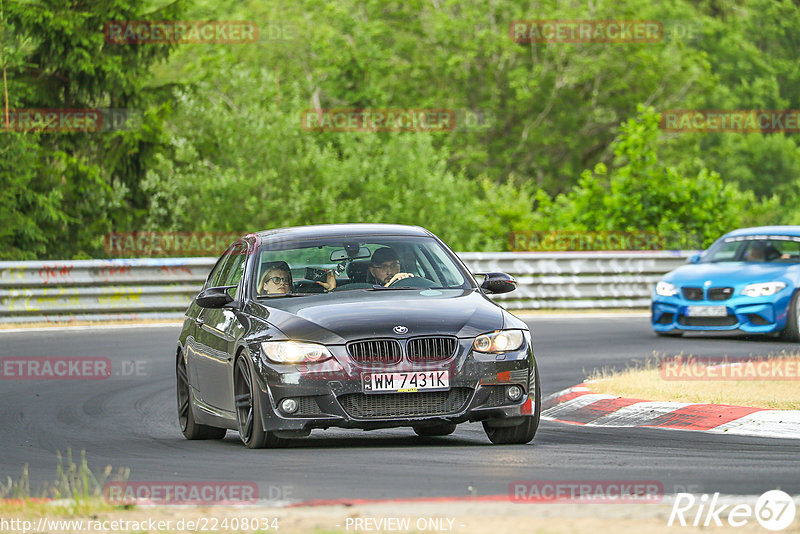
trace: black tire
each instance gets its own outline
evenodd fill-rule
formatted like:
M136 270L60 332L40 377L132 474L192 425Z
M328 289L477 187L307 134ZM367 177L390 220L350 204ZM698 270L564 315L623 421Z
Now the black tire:
M191 440L198 440L221 439L225 437L227 429L204 425L195 422L194 416L191 404L190 387L186 370L185 361L182 355L179 355L176 367L177 387L177 396L178 418L179 426L186 439Z
M541 413L541 390L538 369L535 365L534 369L535 375L535 392L534 396L535 402L534 413L530 416L526 416L524 421L518 425L505 427L492 426L490 421L484 421L483 424L484 431L491 442L496 445L505 444L526 444L533 440L539 425Z
M257 449L267 447L271 448L283 446L285 442L271 433L264 430L261 417L262 412L261 405L256 394L250 366L246 357L240 354L237 358L234 370L234 383L235 407L239 434L242 441L248 448Z
M662 337L669 337L676 338L681 337L683 336L683 332L668 332L654 331L657 336Z
M414 426L413 429L416 434L421 437L427 437L446 436L452 434L455 430L457 425L454 423L442 423L437 425L425 426Z
M794 342L800 341L800 292L795 292L791 300L787 310L787 325L781 333L781 338L787 341Z

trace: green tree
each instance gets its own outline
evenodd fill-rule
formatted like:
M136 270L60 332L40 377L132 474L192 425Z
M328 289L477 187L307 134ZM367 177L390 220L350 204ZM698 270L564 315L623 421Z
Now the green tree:
M39 191L46 195L41 200L48 207L46 220L52 223L36 241L40 246L29 249L25 235L12 231L3 232L2 251L22 251L26 256L57 257L85 256L99 253L102 234L116 225L131 225L144 214L148 202L139 188L148 160L159 147L161 115L148 111L152 107L158 109L159 95L149 87L148 71L153 63L166 58L170 48L163 45L129 46L106 43L103 31L105 23L116 20L173 19L182 11L182 2L175 2L163 9L151 10L143 3L132 0L116 0L98 3L81 1L42 0L35 2L7 1L5 15L9 104L10 108L119 109L142 113L143 121L126 131L21 135L3 132L10 150L0 151L0 166L9 166L25 146L30 149L24 180L6 178L15 189L7 194L20 199L17 229L36 227L44 215L29 210L37 204L20 200Z
M593 171L587 170L582 173L579 183L569 193L560 195L552 203L544 199L542 208L555 226L581 230L650 231L664 236L669 247L691 247L705 246L724 233L741 226L755 224L768 219L778 210L779 200L776 196L759 203L751 191L742 192L734 184L725 184L716 172L703 169L694 177L683 176L674 168L659 160L657 150L659 134L659 115L653 108L639 105L638 116L623 123L614 146L615 161L613 169L608 173L605 164L598 164Z

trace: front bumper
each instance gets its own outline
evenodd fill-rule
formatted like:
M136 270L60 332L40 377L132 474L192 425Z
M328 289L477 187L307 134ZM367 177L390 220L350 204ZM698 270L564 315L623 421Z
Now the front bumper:
M512 422L514 418L532 415L535 407L535 362L529 337L526 333L526 342L520 350L499 355L472 352L472 339L460 339L456 356L444 362L412 363L404 360L397 364L378 367L360 366L351 361L344 346L327 346L334 356L334 360L306 366L278 365L255 358L258 392L262 408L262 422L265 430L303 433L315 428L357 428L366 430L406 426L422 426L440 423L506 419ZM404 393L364 393L361 375L371 372L405 372L447 370L450 374L450 387L448 391ZM286 398L296 399L299 409L293 414L285 414L278 406ZM505 392L510 385L519 385L524 391L522 398L516 401L509 400Z
M755 334L765 334L782 331L786 326L787 311L791 298L791 291L784 290L770 297L755 298L743 296L735 296L723 301L715 300L687 300L677 295L672 297L654 296L651 305L651 323L655 332L694 331L736 331ZM727 313L725 317L693 317L688 315L687 311L690 306L725 306Z

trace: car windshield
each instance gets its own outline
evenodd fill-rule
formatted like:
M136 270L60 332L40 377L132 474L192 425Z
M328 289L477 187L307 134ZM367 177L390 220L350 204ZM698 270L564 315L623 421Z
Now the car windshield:
M760 235L756 236L745 236L727 237L717 242L704 254L699 263L741 262L762 263L800 263L800 237L794 236L772 235Z
M253 279L254 295L266 298L285 295L298 295L355 290L432 289L464 289L474 287L468 276L450 255L435 239L426 237L355 236L291 242L277 240L260 245L257 255L256 275Z

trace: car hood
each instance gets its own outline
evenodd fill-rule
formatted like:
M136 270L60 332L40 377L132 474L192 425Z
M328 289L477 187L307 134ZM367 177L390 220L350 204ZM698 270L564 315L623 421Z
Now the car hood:
M705 263L685 265L669 273L664 280L679 286L693 286L702 287L706 281L711 281L711 286L717 287L722 286L734 286L744 284L762 282L785 278L788 269L797 269L796 265L763 263L731 262L723 262L719 263Z
M413 337L422 335L443 334L467 337L502 328L504 323L504 311L477 290L419 290L355 291L293 298L278 298L258 301L249 305L248 313L263 318L290 338L332 344L341 344L357 339L380 337ZM403 334L397 334L393 330L397 325L409 329Z

